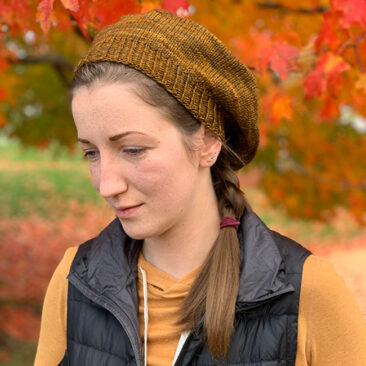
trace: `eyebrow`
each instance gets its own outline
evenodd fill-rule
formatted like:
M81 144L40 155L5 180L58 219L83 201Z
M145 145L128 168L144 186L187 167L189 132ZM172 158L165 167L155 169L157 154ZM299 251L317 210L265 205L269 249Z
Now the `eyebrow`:
M137 131L128 131L123 133L122 133L109 137L109 140L113 142L125 137L128 135L136 133L135 134L147 135L145 133ZM82 138L78 138L77 141L81 142L82 143L89 144L91 143L87 140Z

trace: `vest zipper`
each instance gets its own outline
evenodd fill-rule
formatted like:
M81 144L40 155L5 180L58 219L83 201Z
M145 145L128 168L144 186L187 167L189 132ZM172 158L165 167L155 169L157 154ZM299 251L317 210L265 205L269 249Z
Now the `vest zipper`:
M131 319L128 314L124 311L120 311L114 304L106 299L102 296L96 294L92 291L86 286L73 274L69 274L68 279L83 295L94 302L107 310L113 314L120 323L125 331L128 337L135 355L136 363L139 366L143 366L143 362L142 360L141 353L139 350L140 339L139 334L137 337L132 325L133 323Z
M179 340L178 343L174 358L172 364L172 366L174 366L179 357L184 346L187 340L191 333L190 331L185 331L183 332L182 332Z

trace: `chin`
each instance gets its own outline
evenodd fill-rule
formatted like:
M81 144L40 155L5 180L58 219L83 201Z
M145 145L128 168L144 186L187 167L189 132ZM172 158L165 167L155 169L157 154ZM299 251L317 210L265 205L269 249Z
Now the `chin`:
M145 221L142 225L141 222L128 221L120 219L121 224L126 234L131 238L137 240L142 240L162 236L168 231L166 228L167 226L172 227L161 223L154 222L156 223L151 223L148 226Z
M156 231L152 230L152 228L147 228L145 224L142 228L141 224L137 223L122 221L124 220L120 219L121 224L126 234L131 238L137 240L142 240L149 237L156 236Z

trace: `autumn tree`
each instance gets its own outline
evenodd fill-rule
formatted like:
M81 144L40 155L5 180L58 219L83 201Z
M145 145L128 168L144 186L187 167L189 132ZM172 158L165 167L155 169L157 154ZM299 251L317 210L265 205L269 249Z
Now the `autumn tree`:
M3 0L0 4L0 66L1 78L0 97L2 104L0 123L7 135L19 137L23 143L45 146L54 138L70 148L74 147L75 133L68 107L67 91L75 63L85 53L89 43L97 31L127 13L144 11L161 6L181 16L190 16L203 24L227 44L236 56L251 68L257 77L260 89L260 114L261 144L259 153L253 164L263 168L262 185L272 204L284 206L291 215L326 220L333 216L338 206L346 207L361 223L366 221L364 210L366 198L366 166L363 162L366 151L365 137L366 89L366 0L300 0L295 2L287 0L193 0L189 1L129 0L88 1L84 0Z

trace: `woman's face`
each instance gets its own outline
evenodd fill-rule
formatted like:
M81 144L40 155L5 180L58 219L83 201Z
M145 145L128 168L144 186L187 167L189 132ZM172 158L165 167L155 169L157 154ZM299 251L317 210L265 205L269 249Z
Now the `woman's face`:
M180 131L171 122L166 120L158 109L145 103L131 91L132 84L106 83L76 89L72 102L72 111L78 134L78 141L88 159L93 184L114 210L128 235L136 239L141 239L163 235L166 231L183 222L193 206L198 193L200 170L198 160L188 156Z

